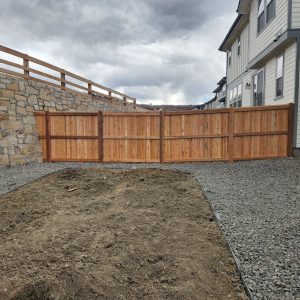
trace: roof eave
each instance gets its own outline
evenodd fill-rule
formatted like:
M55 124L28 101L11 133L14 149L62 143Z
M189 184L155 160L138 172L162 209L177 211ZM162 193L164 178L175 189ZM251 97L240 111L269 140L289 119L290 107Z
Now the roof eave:
M240 0L238 5L237 12L240 14L247 14L249 12L252 0Z
M233 24L227 34L225 38L219 48L219 51L227 52L228 49L225 47L228 40L234 30L242 17L243 16L239 14L235 20Z

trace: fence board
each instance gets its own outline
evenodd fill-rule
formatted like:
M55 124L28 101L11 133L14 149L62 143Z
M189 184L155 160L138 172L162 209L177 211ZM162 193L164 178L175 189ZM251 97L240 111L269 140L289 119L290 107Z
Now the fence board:
M161 162L224 161L244 160L283 157L291 155L293 131L293 105L284 105L282 106L275 106L190 112L130 113L101 113L60 113L56 112L36 113L37 128L40 137L44 160L53 161L87 161L110 162Z

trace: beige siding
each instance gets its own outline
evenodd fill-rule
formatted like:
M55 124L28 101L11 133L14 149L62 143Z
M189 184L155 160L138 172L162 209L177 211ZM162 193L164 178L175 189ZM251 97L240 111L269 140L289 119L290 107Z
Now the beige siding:
M257 31L258 6L258 0L253 0L251 5L250 18L250 44L249 57L250 61L252 60L265 49L272 44L275 37L277 33L281 31L283 34L287 30L288 24L288 0L276 0L276 16L266 27L263 31L258 34Z
M242 106L252 106L252 87L250 88L246 88L246 84L249 83L251 84L252 74L253 76L253 71L249 71L243 79L243 89L242 102Z
M276 105L290 103L294 102L295 84L295 74L296 70L295 68L297 44L295 42L284 51L284 84L283 95L280 99L276 99L275 95L276 85L276 78L277 56L268 61L264 68L265 72L265 105ZM242 82L242 106L252 106L252 76L254 76L258 70L250 70L242 76L228 85L227 99L229 99L230 90ZM245 87L247 83L251 83L251 89Z
M284 52L284 78L283 97L279 99L276 99L276 77L277 57L275 57L268 62L265 67L265 105L273 105L290 103L294 102L295 88L295 84L296 64L295 66L296 58L297 45L295 41L295 43L288 47Z
M231 82L241 75L245 71L248 64L249 54L249 25L248 25L242 30L241 35L241 54L242 55L238 56L238 39L236 39L232 46L232 63L230 67L228 67L228 71L227 76L229 82Z
M300 93L299 91L298 98L299 96L298 102L299 106L298 104L298 116L297 123L298 121L297 128L296 144L297 149L298 148L300 148ZM299 88L300 86L300 76L299 78ZM300 68L300 65L296 66L299 68Z
M298 28L300 28L300 0L292 0L292 19L291 26L293 29Z

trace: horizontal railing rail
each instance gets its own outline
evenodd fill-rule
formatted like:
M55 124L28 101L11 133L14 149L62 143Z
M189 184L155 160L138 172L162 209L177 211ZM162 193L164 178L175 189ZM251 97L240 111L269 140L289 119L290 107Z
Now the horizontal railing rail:
M23 64L19 64L6 59L0 58L0 64L16 68L21 70L21 72L11 70L4 67L0 67L0 73L6 74L40 82L65 90L82 94L97 95L102 97L106 97L110 99L115 99L124 101L124 104L128 103L132 103L136 104L136 99L118 91L104 86L95 82L58 67L44 61L20 52L4 46L0 45L0 54L2 52L14 56L23 60ZM55 76L51 74L36 69L30 66L30 62L59 73L59 76ZM45 78L46 80L32 76L32 74L36 74ZM78 84L68 80L70 78L78 81L82 84ZM103 90L103 93L95 90L94 87ZM50 79L56 82L52 82L46 79ZM77 91L73 88L79 89Z

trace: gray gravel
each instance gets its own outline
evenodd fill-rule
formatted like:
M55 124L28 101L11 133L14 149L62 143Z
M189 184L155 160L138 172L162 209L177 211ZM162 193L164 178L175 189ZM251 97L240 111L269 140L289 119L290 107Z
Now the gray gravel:
M107 165L93 164L70 164L66 163L60 164L33 164L8 168L0 168L0 195L10 191L42 176L67 167L80 167L92 166L110 168L147 168L151 167L179 169L193 173L199 181L207 198L213 207L219 222L238 264L244 281L253 299L300 299L300 236L299 232L300 224L300 160L288 159L284 160L240 162L232 164L226 163L176 164L169 165L147 164L111 164Z

